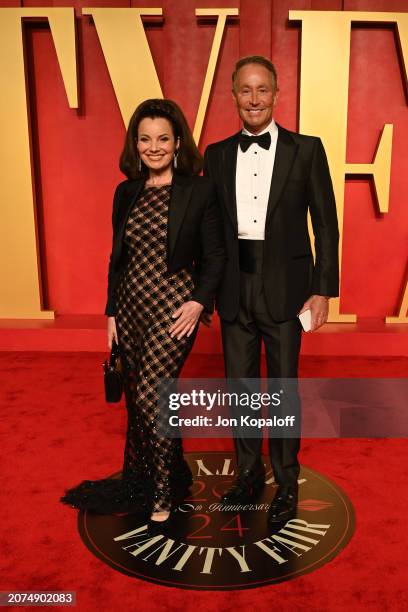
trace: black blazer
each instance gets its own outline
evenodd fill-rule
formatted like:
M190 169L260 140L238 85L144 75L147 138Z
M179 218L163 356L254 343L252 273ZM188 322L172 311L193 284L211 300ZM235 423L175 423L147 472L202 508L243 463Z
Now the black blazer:
M335 200L326 155L320 138L297 134L278 126L278 138L266 218L263 269L262 274L267 305L272 318L277 321L288 320L296 316L306 300L313 294L337 297L339 288L338 242L339 236ZM217 310L223 319L231 321L236 317L239 305L239 269L237 213L235 183L239 133L222 141L209 145L205 153L204 174L215 180L219 200L222 204L227 254L228 260L216 301ZM309 209L315 237L316 262L313 259L307 224L307 213Z
M170 275L184 268L191 272L195 286L191 299L201 303L207 311L212 312L215 294L223 273L225 256L222 220L216 197L216 192L212 181L208 178L198 176L188 177L175 174L172 183L168 217L167 244L167 273ZM121 274L128 260L128 253L123 241L128 217L144 185L144 179L138 180L125 180L117 186L114 197L112 218L113 234L113 241L109 264L108 279L108 295L105 314L112 317L116 315L115 292Z

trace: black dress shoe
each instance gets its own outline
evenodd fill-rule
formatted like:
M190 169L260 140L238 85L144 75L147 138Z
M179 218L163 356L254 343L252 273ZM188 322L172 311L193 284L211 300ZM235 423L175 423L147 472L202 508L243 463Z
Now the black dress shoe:
M288 521L296 516L298 496L297 487L279 486L269 509L268 514L267 521L270 526L275 526Z
M221 503L226 504L246 503L254 498L265 486L265 477L264 473L255 475L250 470L246 470L241 474L240 474L230 489L223 494L221 498Z

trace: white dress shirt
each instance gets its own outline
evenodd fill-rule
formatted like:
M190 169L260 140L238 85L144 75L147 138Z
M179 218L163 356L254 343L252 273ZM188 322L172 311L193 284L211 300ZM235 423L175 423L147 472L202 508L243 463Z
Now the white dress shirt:
M273 118L271 122L259 135L269 131L271 135L271 144L269 149L267 150L254 143L244 153L238 145L236 175L236 194L238 229L238 239L264 240L266 214L274 164L278 134L278 128ZM242 133L253 136L250 132L243 128Z

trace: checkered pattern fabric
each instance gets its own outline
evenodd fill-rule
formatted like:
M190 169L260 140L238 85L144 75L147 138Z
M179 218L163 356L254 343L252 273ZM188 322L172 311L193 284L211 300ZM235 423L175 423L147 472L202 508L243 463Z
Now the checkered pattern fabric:
M183 457L181 439L162 438L157 432L158 408L157 385L160 379L177 377L192 346L192 339L185 337L179 340L170 337L168 329L174 321L171 317L175 310L192 297L193 281L190 275L185 269L169 276L166 263L168 206L170 199L170 186L145 187L129 216L125 232L125 241L128 252L128 264L121 278L116 292L117 308L116 323L125 381L125 391L128 414L128 429L124 456L123 477L135 481L150 480L153 484L150 503L153 511L169 510L176 499L175 482L180 482L179 476L184 473L190 479Z

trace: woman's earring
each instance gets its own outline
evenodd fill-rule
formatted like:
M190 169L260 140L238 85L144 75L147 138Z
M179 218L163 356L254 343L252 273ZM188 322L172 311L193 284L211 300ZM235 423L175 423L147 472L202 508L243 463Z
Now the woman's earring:
M174 168L177 169L177 162L178 152L175 152L174 157Z
M142 170L142 162L140 156L138 158L138 169L140 173Z

